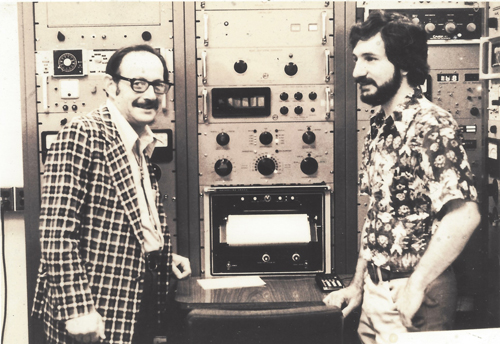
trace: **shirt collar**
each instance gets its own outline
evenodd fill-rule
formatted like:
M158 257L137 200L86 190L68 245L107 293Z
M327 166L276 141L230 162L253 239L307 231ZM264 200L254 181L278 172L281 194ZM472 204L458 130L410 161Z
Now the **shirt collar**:
M392 121L388 118L391 118L395 121L402 121L404 116L403 115L404 111L419 101L417 100L422 97L422 92L420 88L421 87L417 87L412 90L414 91L407 94L404 101L396 107L392 114L388 115L384 112L381 106L376 107L375 115L372 116L371 123L379 126L383 124L387 120Z
M106 104L108 108L112 121L114 122L128 152L129 151L133 151L139 139L139 144L140 150L145 152L149 157L151 157L157 141L161 142L154 134L151 129L148 125L145 126L145 130L142 132L140 137L110 99L107 99Z

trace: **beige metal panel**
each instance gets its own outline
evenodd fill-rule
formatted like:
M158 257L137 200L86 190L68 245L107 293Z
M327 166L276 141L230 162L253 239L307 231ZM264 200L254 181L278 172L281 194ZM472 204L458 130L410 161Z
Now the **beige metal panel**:
M200 185L270 184L307 184L324 182L328 184L333 184L333 123L250 123L243 128L237 124L212 124L208 126L200 126L199 145L200 149L199 154ZM228 176L219 176L215 170L215 165L219 159L225 159L231 161L232 171ZM274 161L275 171L269 175L263 175L257 170L257 165L264 157ZM318 171L310 175L303 173L300 166L304 158L314 158L318 164ZM301 138L308 129L315 134L316 139L313 144L305 144ZM217 135L223 132L230 136L230 142L224 146L218 145L216 141ZM273 135L273 142L266 146L259 141L259 137L264 131Z
M199 2L196 2L196 10L204 9L207 10L237 10L260 9L273 9L277 10L288 9L309 9L313 8L317 9L328 8L333 8L333 1L203 1Z
M273 87L271 94L270 107L270 115L266 117L258 117L254 118L244 117L236 117L214 118L212 114L212 89L216 87L207 87L199 88L200 96L198 104L199 108L199 123L236 123L259 122L282 122L297 121L301 122L318 121L333 121L332 111L334 107L333 97L334 93L333 86L305 85L293 84L295 85L281 85ZM302 99L298 100L294 98L297 93L302 94ZM286 100L280 99L281 94L286 94L289 98ZM296 113L297 106L304 110L300 114ZM318 97L314 100L309 97L311 93ZM282 112L286 108L287 113Z
M479 55L479 44L458 44L454 45L450 44L442 45L435 45L429 46L428 59L428 63L431 69L438 69L442 68L447 69L474 69L478 73Z
M201 38L197 41L198 49L205 47L210 49L215 48L232 48L302 46L333 46L333 8L324 11L312 10L296 10L278 11L274 10L232 11L206 11L198 12L197 35Z
M161 4L157 3L149 4L145 2L128 2L125 7L122 2L97 2L93 3L89 2L56 2L52 3L47 3L47 26L52 28L63 27L83 27L87 26L91 27L100 26L137 26L141 25L148 26L159 26L161 23Z
M45 2L35 2L35 15L36 49L39 51L57 49L116 49L120 47L135 44L145 43L156 47L173 48L172 31L172 2L146 2L69 2L65 3Z
M467 74L478 74L478 70L440 69L432 69L430 73L433 81L432 102L451 113L452 113L455 119L477 119L479 125L482 112L482 81L464 81ZM443 76L448 75L458 76L459 81L447 81L441 82L437 81L439 75Z
M257 47L255 48L227 49L204 49L198 50L198 85L215 86L237 86L291 84L329 84L331 79L331 71L333 70L332 47L306 48L299 47L287 48L280 48ZM247 64L247 70L243 73L237 73L233 65L241 60ZM286 74L285 67L291 63L297 65L297 72L294 76Z

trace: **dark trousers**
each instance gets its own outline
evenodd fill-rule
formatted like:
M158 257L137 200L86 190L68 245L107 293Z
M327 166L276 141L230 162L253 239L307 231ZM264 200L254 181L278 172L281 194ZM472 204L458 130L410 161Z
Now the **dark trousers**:
M158 314L157 295L158 291L157 278L157 272L152 271L147 269L145 275L143 296L142 297L139 313L136 318L136 322L132 344L153 344L154 337L159 335Z

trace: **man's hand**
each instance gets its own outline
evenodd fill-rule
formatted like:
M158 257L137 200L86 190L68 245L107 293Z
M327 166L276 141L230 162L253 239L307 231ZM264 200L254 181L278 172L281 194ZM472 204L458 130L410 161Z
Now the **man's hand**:
M82 316L72 319L66 321L66 329L69 335L79 342L86 343L93 343L105 338L105 327L104 322L101 316L98 312L94 311L94 312L87 315Z
M400 315L403 325L408 328L415 328L412 320L417 312L421 306L425 296L425 289L419 288L413 284L410 277L405 285L397 286L390 285L391 296L396 305L396 309L397 309Z
M354 286L349 286L349 287L335 291L326 296L323 301L326 305L335 306L342 309L343 316L346 317L350 314L352 310L361 305L362 299L362 290ZM343 310L342 307L343 304L348 304Z
M188 277L191 273L191 269L189 259L185 257L173 253L172 256L172 270L174 274L179 280Z

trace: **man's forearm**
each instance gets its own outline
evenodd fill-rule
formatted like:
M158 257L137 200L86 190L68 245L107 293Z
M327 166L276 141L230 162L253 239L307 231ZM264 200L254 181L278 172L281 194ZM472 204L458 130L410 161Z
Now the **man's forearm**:
M363 257L359 256L357 262L355 274L350 284L350 285L355 286L361 289L363 288L364 284L364 277L367 266L367 262Z
M419 288L424 289L436 278L448 268L463 250L469 239L480 222L480 215L477 204L472 202L451 201L450 209L443 218L432 238L426 251L420 260L414 272L410 278L410 282Z
M366 233L364 229L364 227L361 234L361 243L359 243L359 251L358 260L357 262L355 274L350 284L350 285L355 286L361 289L363 288L364 284L364 277L367 267L367 261L362 257L363 243L362 243Z

